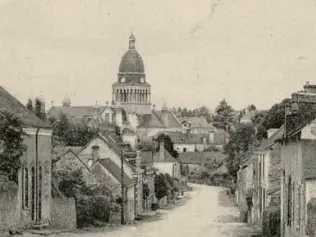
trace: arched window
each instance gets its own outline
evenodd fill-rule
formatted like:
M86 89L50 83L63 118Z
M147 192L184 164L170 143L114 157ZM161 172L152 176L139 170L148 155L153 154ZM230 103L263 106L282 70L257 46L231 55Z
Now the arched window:
M34 165L31 169L31 206L32 220L35 220L35 170Z
M24 191L23 189L24 197L24 207L26 207L26 209L29 205L29 198L28 194L29 188L29 184L28 169L26 166L24 169Z

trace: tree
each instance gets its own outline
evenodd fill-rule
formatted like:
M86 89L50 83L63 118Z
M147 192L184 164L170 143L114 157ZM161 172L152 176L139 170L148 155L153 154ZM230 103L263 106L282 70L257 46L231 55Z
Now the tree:
M252 104L248 106L248 110L251 111L255 111L256 110L256 106L253 104Z
M31 111L33 111L33 103L31 99L29 98L27 102L26 107Z
M37 117L43 120L45 120L46 116L45 117L44 104L39 98L35 98L35 104L34 113L35 113Z
M169 189L168 184L166 178L164 174L160 173L161 174L156 175L154 180L155 186L155 195L158 200L159 200L164 197L167 196Z
M23 154L26 148L23 142L23 138L24 134L22 126L22 122L16 117L8 113L5 112L0 115L0 172L1 172L8 176L9 180L17 182L18 180L18 171L21 166L20 158Z
M168 135L164 134L160 134L157 138L157 140L160 144L160 142L164 142L164 148L174 157L178 157L178 153L175 149L174 151L174 146L172 141L170 137ZM159 145L157 148L157 151L159 151L160 147Z
M252 150L254 145L255 139L255 130L252 124L242 124L237 127L236 132L235 132L231 134L231 138L227 145L224 148L225 153L228 154L229 159L228 164L228 168L231 175L235 178L236 178L237 172L239 168L240 161L244 156L247 152Z
M230 126L234 119L234 113L233 115L234 110L232 108L227 102L224 98L217 107L215 111L215 114L213 119L214 121L214 126L221 128L226 130L227 126Z

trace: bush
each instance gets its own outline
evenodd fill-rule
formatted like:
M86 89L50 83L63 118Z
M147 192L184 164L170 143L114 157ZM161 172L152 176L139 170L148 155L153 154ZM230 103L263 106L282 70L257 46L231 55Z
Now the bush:
M76 203L77 217L77 227L79 228L86 227L92 225L96 226L97 225L101 225L110 221L111 213L114 211L112 206L108 198L101 196L95 196L97 197L89 196L84 196L82 197L77 199Z
M264 237L279 237L280 235L280 223L281 225L280 219L281 215L280 214L280 207L269 207L271 208L266 208L263 213L263 220L262 233Z
M316 198L313 198L308 202L307 207L307 230L308 236L315 237L316 225Z

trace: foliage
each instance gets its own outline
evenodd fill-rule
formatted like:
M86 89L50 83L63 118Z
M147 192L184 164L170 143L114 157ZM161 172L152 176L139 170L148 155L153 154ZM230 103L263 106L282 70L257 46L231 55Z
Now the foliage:
M143 199L147 200L146 199L148 198L150 191L148 185L148 184L143 183Z
M313 198L308 202L307 207L307 226L306 228L308 236L315 237L316 237L316 199L314 198Z
M83 121L76 123L71 123L65 114L61 114L54 127L53 134L54 138L62 142L67 146L82 146L86 144L98 131L97 129L91 128L88 125L85 121Z
M33 103L31 99L29 98L26 105L27 109L30 109L28 110L33 111Z
M229 159L228 166L229 171L232 176L232 177L236 178L237 172L239 168L239 164L241 160L247 152L252 150L254 145L255 139L255 130L252 124L240 124L237 128L235 132L231 134L231 138L227 145L224 148L225 153L228 154Z
M170 137L169 136L164 134L160 134L157 138L158 143L163 142L164 142L164 148L174 157L178 157L178 153L175 149L174 151L174 146L172 141ZM159 151L160 147L158 144L157 148L157 152Z
M221 128L226 130L228 126L232 125L231 124L234 120L234 112L233 108L229 105L225 99L223 100L222 100L215 110L215 114L213 118L214 123L213 123L215 127Z
M174 108L172 110L173 113L179 115L177 116L186 117L205 117L207 121L207 122L211 122L211 114L209 109L205 106L200 106L202 107L197 108L190 110L192 109L183 108L179 107L178 109Z
M169 191L169 185L164 174L160 173L161 174L156 175L154 180L155 186L155 195L158 200L159 200L167 195Z
M181 162L180 167L180 172L182 176L188 176L189 172L189 168L187 164L182 164Z
M34 112L37 117L43 120L47 119L46 118L45 110L44 106L44 102L42 102L39 98L35 98L34 107Z
M263 236L270 237L275 237L280 236L280 227L281 221L280 223L281 214L280 216L281 210L280 212L280 207L269 207L271 208L266 208L263 213L263 225L262 229L263 233L262 232Z
M248 110L251 111L255 111L256 110L256 106L253 104L252 104L248 106Z
M8 113L5 112L1 114L0 121L0 172L5 173L11 181L15 181L17 184L18 178L18 171L21 166L20 158L23 154L26 148L23 142L23 138L24 134L22 126L22 122L16 117Z

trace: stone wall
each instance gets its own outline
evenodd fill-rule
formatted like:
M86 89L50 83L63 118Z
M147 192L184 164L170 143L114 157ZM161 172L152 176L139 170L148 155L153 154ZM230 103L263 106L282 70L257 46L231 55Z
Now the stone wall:
M51 228L65 230L72 230L76 228L76 211L75 200L72 198L53 198L52 201L52 206L51 211L52 209L51 218Z
M7 230L11 228L15 228L19 226L20 224L20 212L18 202L18 189L17 185L13 182L9 181L6 176L0 176L0 230Z

